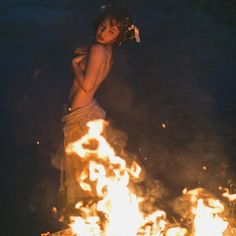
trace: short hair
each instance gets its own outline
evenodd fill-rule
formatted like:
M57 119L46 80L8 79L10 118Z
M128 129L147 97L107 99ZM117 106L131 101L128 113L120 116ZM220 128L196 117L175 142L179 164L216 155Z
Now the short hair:
M130 28L133 24L133 21L127 10L121 7L112 5L105 5L100 8L101 12L99 16L96 18L94 22L94 27L96 31L98 27L105 19L110 19L111 22L115 21L120 31L119 35L117 37L112 44L112 45L116 45L121 46L122 44L131 40L134 38L135 34L134 30Z

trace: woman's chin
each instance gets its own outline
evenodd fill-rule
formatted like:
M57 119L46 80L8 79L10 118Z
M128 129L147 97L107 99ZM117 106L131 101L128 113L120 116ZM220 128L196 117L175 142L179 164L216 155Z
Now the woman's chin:
M109 44L109 41L102 39L98 37L96 40L97 43L103 44L107 45L105 44Z
M107 43L103 40L97 39L97 41L96 39L97 43L101 44L105 44Z

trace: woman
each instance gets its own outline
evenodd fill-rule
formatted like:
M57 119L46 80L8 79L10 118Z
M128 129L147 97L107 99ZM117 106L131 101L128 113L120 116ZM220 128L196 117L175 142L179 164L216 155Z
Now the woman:
M76 51L77 57L72 60L72 66L74 73L74 78L72 86L69 93L69 105L68 112L62 119L64 125L63 129L64 133L64 144L66 149L68 144L78 140L85 132L87 122L94 119L105 119L105 112L98 104L94 98L94 95L100 85L107 76L112 66L113 60L112 50L114 46L120 46L125 42L129 41L135 38L139 43L138 29L133 24L131 18L123 8L117 7L109 5L111 6L103 6L101 13L95 21L96 41L89 49L85 48L78 48ZM78 183L79 176L84 166L78 157L73 158L73 154L66 154L65 162L66 180L66 199L68 205L74 205L79 200L91 197L91 194L89 194L82 189Z

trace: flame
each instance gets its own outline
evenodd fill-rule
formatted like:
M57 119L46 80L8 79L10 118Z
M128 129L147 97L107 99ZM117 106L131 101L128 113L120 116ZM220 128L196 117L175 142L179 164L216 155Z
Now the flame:
M187 234L187 230L184 228L177 227L173 227L173 228L168 229L165 235L168 236L185 236Z
M88 178L89 181L96 182L96 194L100 199L96 204L96 210L83 207L80 204L79 209L85 213L84 218L80 217L73 217L74 222L72 226L73 231L78 235L118 235L128 236L136 235L141 221L141 217L138 205L138 200L135 195L128 187L130 178L138 178L141 172L141 168L137 163L133 162L130 168L128 168L125 161L121 158L115 155L113 148L109 144L102 135L103 129L105 123L102 119L97 121L88 123L89 128L88 133L76 142L68 146L67 152L76 152L79 158L86 159L88 162L88 170L83 171L80 176L80 186L86 191L92 191L92 187L86 182ZM104 223L96 216L91 215L91 212L102 213L105 219ZM91 149L89 145L96 140L96 147ZM104 231L101 230L101 224L104 224ZM130 224L130 219L132 219L132 224Z
M210 236L222 236L228 225L228 222L224 221L218 214L222 213L224 211L224 207L220 202L219 200L211 199L209 199L210 207L206 206L203 199L199 199L197 202L197 208L192 212L196 215L194 221L194 236L201 236L205 235Z
M185 236L189 233L186 229L177 225L171 225L166 218L166 213L158 209L150 214L143 213L140 206L145 199L137 196L131 187L131 180L139 179L142 169L135 161L129 167L125 160L115 154L114 150L102 135L104 126L106 122L102 120L91 121L87 125L89 130L81 139L69 145L66 150L69 153L74 152L87 163L87 168L83 169L78 179L81 187L86 191L95 193L98 198L98 200L86 204L82 202L78 202L75 207L80 211L80 215L71 217L72 222L70 226L74 234L78 236L165 236ZM224 211L224 205L217 199L206 197L201 199L199 196L200 189L188 190L184 189L182 194L190 196L192 206L192 213L194 216L193 225L190 230L192 236L222 236L229 223L220 217Z
M236 194L230 194L230 192L228 188L224 188L225 192L222 194L226 199L227 197L229 201L235 201L236 199Z

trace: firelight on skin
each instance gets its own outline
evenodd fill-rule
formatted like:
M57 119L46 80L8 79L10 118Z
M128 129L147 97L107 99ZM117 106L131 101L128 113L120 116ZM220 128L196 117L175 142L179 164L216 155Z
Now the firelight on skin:
M108 18L101 24L99 25L96 34L96 41L101 44L109 44L115 40L117 40L116 39L120 33L120 31L116 22L116 21L112 20Z

